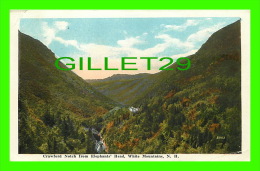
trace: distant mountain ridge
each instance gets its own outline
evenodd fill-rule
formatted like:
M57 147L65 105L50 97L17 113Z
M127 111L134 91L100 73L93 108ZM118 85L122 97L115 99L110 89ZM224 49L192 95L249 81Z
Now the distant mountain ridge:
M145 77L151 74L147 73L141 73L139 74L132 75L128 74L115 74L109 77L102 79L86 79L86 81L90 83L91 82L101 82L110 81L119 80L126 79L128 80L133 79L137 79Z
M130 105L134 103L137 99L142 98L144 93L149 90L149 87L153 85L154 82L152 74L148 74L144 73L142 74L131 75L123 74L117 74L107 78L99 80L87 80L90 84L98 90L105 95L122 104L123 105Z

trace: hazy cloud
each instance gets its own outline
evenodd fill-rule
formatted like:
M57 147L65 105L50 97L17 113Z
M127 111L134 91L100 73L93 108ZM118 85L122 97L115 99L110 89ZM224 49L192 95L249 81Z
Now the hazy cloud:
M51 41L57 41L62 44L64 44L66 46L73 46L79 49L79 45L77 41L75 40L66 40L60 37L57 37L56 34L61 31L66 30L68 27L69 23L64 21L56 21L55 23L54 21L53 27L50 27L47 22L42 22L43 38L43 43L48 46L53 42Z
M47 22L42 22L43 38L43 43L48 46L53 40L54 39L56 34L56 30L52 28L49 27Z
M69 24L68 22L62 21L57 21L55 22L54 23L55 27L59 30L66 30L68 28Z
M140 44L145 42L141 40L140 41L140 36L136 36L138 37L130 37L123 40L118 40L117 43L119 45L122 47L133 47L135 45Z
M176 31L180 31L180 32L185 30L189 27L191 26L195 26L199 24L200 22L200 20L187 20L186 22L181 25L162 25L166 30L164 31L170 31L172 30Z
M197 32L190 35L187 39L188 42L192 42L195 43L205 41L209 38L210 35L218 30L224 26L225 24L226 23L222 22L220 23L219 23L207 28L203 28Z

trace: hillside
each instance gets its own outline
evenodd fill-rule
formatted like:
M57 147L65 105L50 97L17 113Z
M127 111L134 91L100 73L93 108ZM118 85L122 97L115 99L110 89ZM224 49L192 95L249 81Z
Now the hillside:
M133 104L136 100L140 98L140 99L144 97L144 95L154 83L153 79L149 79L152 74L139 74L133 75L121 74L117 74L110 77L104 79L96 80L85 80L88 82L99 91L103 94L120 103L123 105L129 105Z
M54 66L55 56L48 48L39 41L19 32L19 153L93 153L93 141L90 135L85 131L83 122L93 117L101 116L118 104L105 96L94 89L80 77L70 71L63 71L59 70Z
M214 33L200 49L196 54L189 56L191 63L191 69L184 71L180 71L176 69L172 71L164 71L135 80L120 80L119 85L123 82L127 85L136 82L133 88L140 87L146 87L145 91L131 91L131 86L125 86L125 92L116 86L116 82L103 82L103 87L108 87L108 89L114 93L114 97L121 96L127 98L123 93L132 92L130 104L139 109L138 113L133 113L125 109L118 110L113 117L108 118L103 124L102 134L111 153L199 153L239 153L241 150L241 51L240 28L240 21L225 27ZM170 67L175 68L178 66L174 64ZM150 80L153 84L148 84Z
M93 82L104 82L111 81L120 80L124 80L139 79L147 76L151 74L145 73L141 73L139 74L132 75L126 74L115 74L109 77L102 79L86 79L86 81L90 83Z
M55 55L45 46L41 42L19 32L19 153L95 153L95 139L106 145L105 150L99 152L129 154L165 154L188 153L216 153L220 154L233 153L241 153L241 53L240 20L215 32L197 52L189 57L191 61L191 69L184 71L176 70L177 64L169 66L175 70L161 72L154 74L124 75L115 75L103 80L89 80L85 81L70 71L62 71L54 67ZM129 109L129 105L134 106Z

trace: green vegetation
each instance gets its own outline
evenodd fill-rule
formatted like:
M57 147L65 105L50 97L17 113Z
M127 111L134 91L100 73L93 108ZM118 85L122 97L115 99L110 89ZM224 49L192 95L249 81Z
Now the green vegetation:
M118 88L115 81L102 82L103 86L98 89L105 88L116 93L111 97L115 100L127 97L129 92L132 92L131 97L132 105L140 109L138 113L132 113L125 109L118 110L114 116L107 119L104 125L102 132L105 141L109 148L109 153L233 153L241 151L241 61L240 32L240 23L239 21L224 28L213 34L197 53L189 57L191 61L191 69L184 71L165 71L139 79L129 80L120 80L119 85L126 84L124 91ZM131 91L131 89L139 86L138 84L145 84L146 79L154 83L140 86L141 87L146 87L146 91ZM134 86L130 85L134 82L138 82ZM100 81L91 85L101 84ZM176 68L176 64L173 64L172 68Z
M100 115L104 114L118 104L98 92L82 79L70 71L61 71L54 67L55 56L51 51L40 42L22 33L19 33L19 153L94 153L94 140L90 132L85 129L84 121Z
M150 91L149 89L154 83L153 77L149 74L145 74L129 75L124 74L120 75L116 75L103 80L87 80L91 85L97 89L102 93L118 102L119 102L123 105L130 105L134 103L137 99L140 99L144 98L145 94L149 92Z
M102 80L88 80L92 86L70 71L61 71L56 69L54 65L55 58L53 53L39 42L23 34L20 34L19 51L19 80L19 153L97 153L94 149L95 144L93 135L87 128L94 128L99 131L106 146L106 153L211 153L236 153L241 151L241 55L240 20L213 34L196 54L189 56L191 63L190 69L182 71L175 69L179 66L175 64L170 66L174 70L162 71L156 74L141 74L133 76L127 75L118 75ZM139 109L135 112L130 112L129 105Z

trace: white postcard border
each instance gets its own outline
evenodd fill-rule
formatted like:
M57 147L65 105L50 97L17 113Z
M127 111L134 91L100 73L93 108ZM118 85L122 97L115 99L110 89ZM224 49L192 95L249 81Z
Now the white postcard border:
M10 13L10 160L13 161L250 161L250 10L11 10ZM117 154L80 154L85 157L80 158L78 154L55 154L56 158L53 154L18 154L18 36L19 22L21 18L151 18L166 17L241 17L241 50L242 54L241 65L241 74L242 80L241 85L242 89L241 93L242 107L242 154L164 154L154 158L151 157L158 154L147 154L148 157L143 157L143 154L137 154L138 158L129 157L127 153L123 155L126 158L121 158L122 154L118 154L118 158L114 156ZM96 157L100 155L104 155L103 157ZM105 157L105 155L111 155L110 157Z

